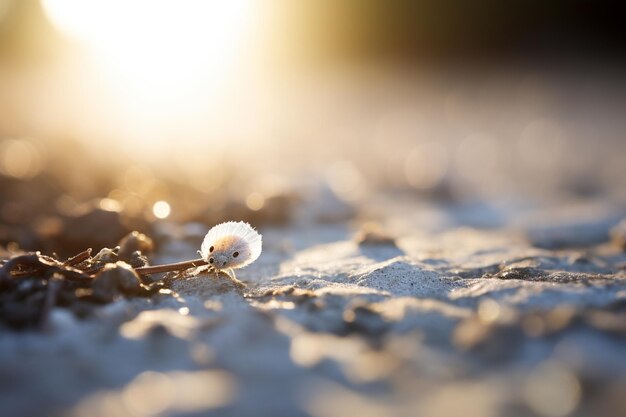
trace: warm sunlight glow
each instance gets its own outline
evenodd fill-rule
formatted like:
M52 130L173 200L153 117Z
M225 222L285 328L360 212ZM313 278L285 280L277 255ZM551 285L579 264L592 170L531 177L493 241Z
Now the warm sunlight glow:
M205 1L201 0L41 0L44 10L53 25L85 51L89 62L76 77L82 77L89 72L91 78L85 82L88 96L100 102L103 119L116 126L123 125L126 130L123 135L144 141L141 145L146 145L167 128L182 136L196 129L198 124L207 123L207 115L219 108L227 89L232 89L239 75L234 73L246 67L241 58L246 56L247 39L251 34L254 14L254 0Z
M250 21L251 0L206 1L194 0L42 0L45 11L55 26L66 34L93 49L102 61L120 72L120 76L133 77L129 81L144 83L158 82L177 83L185 81L197 69L214 71L231 58L239 40Z
M153 213L156 217L160 219L164 219L168 217L169 216L171 212L171 208L169 204L165 201L158 201L154 203L153 208Z

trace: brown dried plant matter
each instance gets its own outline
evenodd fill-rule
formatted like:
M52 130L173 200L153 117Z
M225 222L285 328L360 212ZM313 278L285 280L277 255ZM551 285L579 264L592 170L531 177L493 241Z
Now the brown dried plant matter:
M202 258L193 260L154 266L147 266L143 267L135 268L135 272L140 275L147 275L160 273L181 271L192 268L197 267L208 265L208 263Z
M168 279L153 281L145 276L170 272L181 272L189 269L210 265L203 259L198 259L149 267L143 251L152 251L153 245L151 238L137 232L132 232L122 239L116 248L104 248L92 256L92 249L89 248L63 261L54 256L49 256L36 252L16 255L4 261L0 267L0 322L13 328L19 329L35 327L44 328L53 307L58 306L67 307L79 316L88 315L95 305L111 302L120 296L131 297L149 297L172 284ZM234 283L241 287L246 285L233 278Z
M16 255L2 262L0 266L0 323L15 329L22 329L36 327L45 328L51 311L56 306L66 307L78 316L89 315L95 305L108 303L122 296L131 297L150 297L168 285L164 281L154 282L144 279L133 269L147 265L147 261L141 250L150 250L152 246L150 239L138 233L132 233L123 239L118 247L112 249L104 248L93 256L91 247L65 260L35 252Z

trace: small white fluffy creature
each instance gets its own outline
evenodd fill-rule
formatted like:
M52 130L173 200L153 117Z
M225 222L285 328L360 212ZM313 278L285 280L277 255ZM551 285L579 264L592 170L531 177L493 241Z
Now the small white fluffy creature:
M216 273L216 277L220 271L224 271L236 284L244 285L236 279L233 269L242 268L252 263L260 256L262 249L262 236L247 223L230 221L216 225L210 229L204 239L199 252L202 257Z

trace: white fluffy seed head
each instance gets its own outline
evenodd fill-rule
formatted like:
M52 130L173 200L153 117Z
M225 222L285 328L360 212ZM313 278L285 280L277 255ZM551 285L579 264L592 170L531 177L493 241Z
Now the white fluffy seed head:
M230 221L216 225L209 230L202 243L200 253L203 259L217 270L229 268L241 268L248 265L256 260L260 256L262 249L262 236L247 223Z

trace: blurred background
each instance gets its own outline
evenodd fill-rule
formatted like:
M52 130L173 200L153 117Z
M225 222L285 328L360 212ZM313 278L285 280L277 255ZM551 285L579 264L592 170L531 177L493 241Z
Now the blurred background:
M159 219L210 224L233 217L264 224L286 224L303 218L329 222L350 219L350 207L390 206L398 202L479 207L472 221L486 227L499 225L503 213L494 214L493 206L514 214L518 208L600 199L622 209L626 204L626 139L626 83L621 14L617 2L561 1L346 1L231 0L227 1L119 0L0 0L0 244L68 253L96 244L109 245L134 228L148 232ZM313 218L293 209L308 206Z
M63 407L75 407L73 415L204 415L213 408L217 415L367 416L623 416L625 411L626 267L626 203L626 40L621 2L581 0L222 0L0 0L0 393L1 415L69 415ZM226 220L246 220L263 233L263 256L237 275L250 286L242 293L210 275L139 278L116 260L156 265L191 259L209 227ZM61 266L33 255L3 261L26 250L64 258L79 254Z

